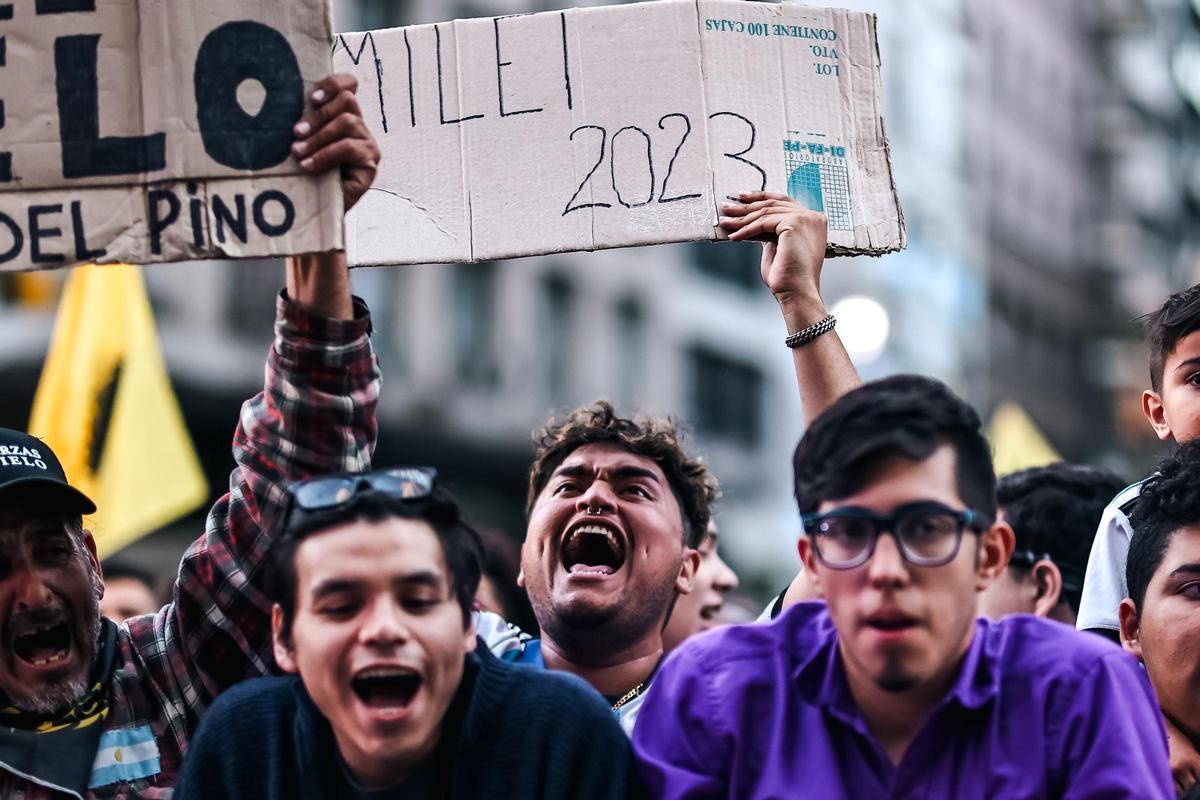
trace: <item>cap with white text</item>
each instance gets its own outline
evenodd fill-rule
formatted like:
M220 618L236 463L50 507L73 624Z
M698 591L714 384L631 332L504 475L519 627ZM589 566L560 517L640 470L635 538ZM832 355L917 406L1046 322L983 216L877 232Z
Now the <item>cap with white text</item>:
M25 433L0 427L0 493L6 493L17 488L40 488L65 504L62 510L68 513L81 515L95 513L96 506L88 497L68 483L63 469L58 459L46 443Z

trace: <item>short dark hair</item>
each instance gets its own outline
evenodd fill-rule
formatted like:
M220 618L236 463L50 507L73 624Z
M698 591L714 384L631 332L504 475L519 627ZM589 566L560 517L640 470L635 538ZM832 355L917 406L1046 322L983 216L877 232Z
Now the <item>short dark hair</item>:
M1187 289L1170 295L1160 308L1142 318L1146 337L1150 346L1150 358L1149 365L1151 385L1155 392L1161 392L1166 359L1173 353L1180 339L1200 329L1200 283Z
M684 522L684 541L691 547L697 547L706 533L714 504L719 495L718 484L702 458L687 456L681 444L682 432L672 419L652 417L626 418L618 416L610 402L601 400L573 411L564 420L551 419L543 429L535 434L536 454L529 475L526 514L530 515L538 497L553 473L572 452L585 445L596 443L612 443L655 462L663 472L680 507Z
M148 571L132 564L121 560L108 560L101 563L104 582L124 579L136 581L142 584L154 594L158 595L157 582L152 574Z
M1140 490L1130 522L1134 531L1126 563L1126 579L1128 595L1140 613L1148 586L1162 562L1173 534L1182 527L1200 524L1200 439L1183 445L1169 458L1160 463L1155 474L1145 481Z
M469 624L484 559L482 547L478 533L462 520L456 502L445 489L435 486L429 495L419 499L402 499L371 489L363 491L345 505L328 510L299 514L286 511L281 517L280 530L270 552L271 571L267 579L267 596L281 607L283 619L281 634L285 642L290 640L296 605L297 580L294 554L306 538L336 526L356 521L377 522L392 518L417 519L425 522L433 529L441 545L455 597L462 610L464 628Z
M957 492L967 506L994 520L996 510L995 477L990 450L978 414L939 380L917 375L898 375L863 385L847 393L814 420L796 447L793 459L795 497L801 514L814 513L822 501L848 496L869 484L881 460L896 456L919 462L929 457L939 446L950 445L955 452Z
M1047 554L1065 576L1062 597L1077 614L1081 597L1082 584L1096 531L1106 506L1126 485L1120 476L1108 469L1060 462L1046 466L1023 470L1000 477L997 486L998 504L1015 533L1017 549L1029 550L1039 556ZM1011 563L1010 569L1025 569Z

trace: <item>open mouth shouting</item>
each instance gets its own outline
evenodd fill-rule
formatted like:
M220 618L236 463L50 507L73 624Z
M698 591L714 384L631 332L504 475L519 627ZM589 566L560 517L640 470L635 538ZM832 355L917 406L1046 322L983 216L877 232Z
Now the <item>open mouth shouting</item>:
M382 665L365 668L356 673L350 683L355 695L374 717L384 720L394 720L405 716L410 711L422 683L422 677L415 671L406 667L395 665Z
M571 528L565 536L560 547L560 559L564 570L571 576L591 576L604 577L612 575L619 571L625 563L628 548L623 534L618 530L607 525L590 522Z
M60 669L70 664L73 647L73 640L70 617L64 612L32 614L14 619L10 633L11 651L19 665L38 671Z

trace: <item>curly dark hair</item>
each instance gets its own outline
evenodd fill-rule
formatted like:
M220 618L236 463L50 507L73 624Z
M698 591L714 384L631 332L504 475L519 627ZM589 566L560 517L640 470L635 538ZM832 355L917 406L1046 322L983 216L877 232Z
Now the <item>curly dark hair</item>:
M647 416L635 418L619 417L609 401L599 400L590 405L575 409L564 420L550 419L544 428L534 434L536 453L529 475L526 514L530 515L537 499L553 473L570 454L580 447L595 443L612 443L655 462L663 472L683 514L684 522L683 538L689 547L697 547L706 533L714 504L719 496L718 483L701 458L688 456L681 446L682 432L673 419Z
M846 394L814 420L797 446L793 458L796 500L801 514L813 513L823 501L849 496L870 483L878 465L886 458L897 456L918 462L927 458L941 445L950 445L955 452L957 491L965 504L993 520L996 514L995 477L990 451L978 414L939 380L917 375L899 375L866 384Z
M1126 564L1126 579L1129 596L1140 612L1148 585L1161 564L1174 533L1182 527L1200 524L1200 439L1180 446L1172 456L1160 463L1155 474L1143 483L1130 521L1134 531Z
M1102 468L1061 462L1046 466L1022 470L1000 477L997 486L998 504L1015 533L1017 550L1030 550L1038 556L1048 555L1064 576L1062 596L1074 612L1078 612L1083 579L1097 528L1105 507L1127 485L1116 473ZM1011 563L1009 569L1022 569Z
M1165 361L1174 351L1180 339L1200 329L1200 283L1187 289L1170 295L1159 309L1141 318L1150 348L1150 360L1149 365L1151 384L1155 392L1161 392Z

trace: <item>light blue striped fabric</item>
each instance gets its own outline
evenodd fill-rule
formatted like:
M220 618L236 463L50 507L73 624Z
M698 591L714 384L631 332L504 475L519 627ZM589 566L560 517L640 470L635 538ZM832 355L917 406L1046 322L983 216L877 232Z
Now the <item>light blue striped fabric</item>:
M161 770L158 746L149 724L137 727L106 731L101 736L89 783L89 788L104 786L118 782L135 780L155 775Z

